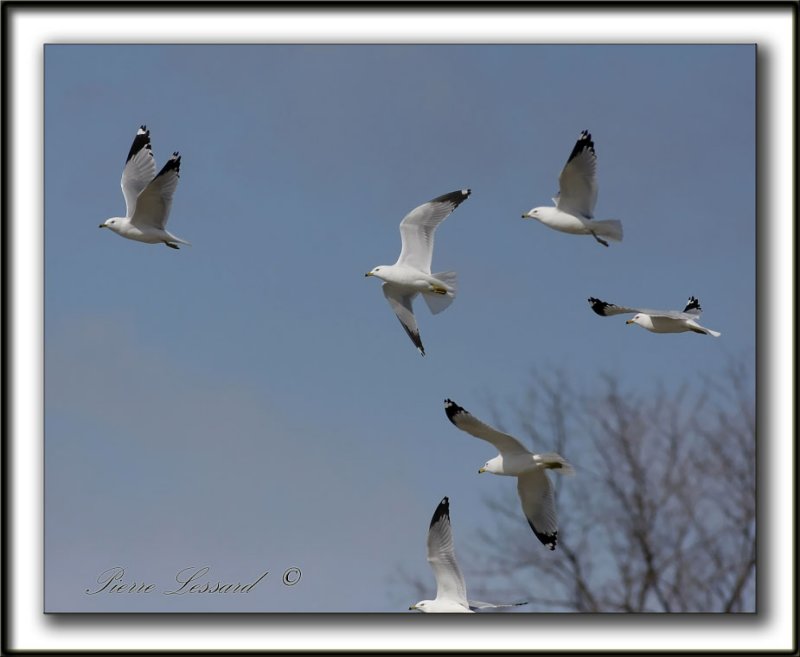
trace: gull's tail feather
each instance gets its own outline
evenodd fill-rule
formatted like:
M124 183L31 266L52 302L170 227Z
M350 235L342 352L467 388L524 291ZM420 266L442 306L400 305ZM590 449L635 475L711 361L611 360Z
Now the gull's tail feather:
M457 287L457 273L452 271L431 274L433 277L442 283L447 289L446 293L434 292L423 292L422 295L431 312L436 315L447 308L453 301L456 295Z
M623 231L621 221L614 219L609 219L607 220L591 221L590 224L596 234L614 241L622 241L623 237Z
M534 458L538 464L547 469L552 469L561 474L570 475L574 474L574 470L570 463L563 457L557 453L552 453L536 454Z

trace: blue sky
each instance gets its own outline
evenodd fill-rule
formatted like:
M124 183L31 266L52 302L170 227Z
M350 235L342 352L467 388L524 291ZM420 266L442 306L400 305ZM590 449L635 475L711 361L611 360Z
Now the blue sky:
M698 373L720 373L732 359L755 359L755 132L755 49L740 46L49 46L45 53L45 239L46 605L52 611L403 611L417 598L406 577L434 583L425 560L425 535L431 514L444 494L450 497L457 552L466 553L478 529L491 521L483 498L512 480L475 475L493 451L448 424L441 401L447 396L487 420L492 406L523 401L533 370L558 370L590 387L608 372L633 391L701 384ZM400 246L398 223L409 209L462 186L474 192L438 229L432 269L459 271L459 298L435 318L419 299L415 308L427 356L421 359L366 270L396 261ZM194 244L179 251L127 241L96 226L125 209L118 181L133 135L146 122L159 167L175 149L184 157L168 229ZM600 188L596 216L622 220L626 239L606 250L591 239L556 233L519 215L555 195L559 172L582 128L595 137ZM723 332L718 340L692 334L660 336L590 312L586 297L654 308L681 308L690 294L701 299L704 325ZM179 569L209 565L211 580L245 582L271 571L253 592L240 596L166 596ZM156 582L157 595L85 595L100 572L117 565L126 568L125 582ZM282 586L279 576L294 565L304 574L297 586Z

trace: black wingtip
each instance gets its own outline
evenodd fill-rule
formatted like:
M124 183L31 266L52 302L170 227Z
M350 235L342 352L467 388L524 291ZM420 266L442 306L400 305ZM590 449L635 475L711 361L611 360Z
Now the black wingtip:
M431 527L438 522L444 517L449 518L449 499L446 495L441 501L437 507L432 517L429 527Z
M431 200L430 203L449 203L453 205L454 209L471 195L471 189L467 188L458 190L442 195Z
M165 174L170 171L174 170L178 175L180 171L181 157L178 152L174 152L172 157L165 163L161 170L156 177L161 176Z
M567 161L568 162L579 155L585 150L587 149L594 155L596 155L593 142L592 137L588 130L582 130L578 139Z
M588 300L592 310L597 314L601 316L606 316L606 310L611 304L608 303L593 297L590 297Z
M408 326L397 315L397 318L404 330L411 340L414 345L422 356L425 357L425 350L418 330L414 331L410 330Z
M134 139L126 159L126 164L140 151L144 148L151 150L150 139L150 132L145 125L141 125Z
M558 532L549 533L542 533L538 531L530 521L528 521L530 527L535 535L542 544L547 548L552 551L556 549L557 541L557 536Z
M686 306L685 307L683 312L688 312L693 310L702 311L699 300L694 296L690 296Z
M445 407L445 411L448 418L451 422L455 424L454 417L461 413L466 413L465 409L454 402L449 398L444 400Z

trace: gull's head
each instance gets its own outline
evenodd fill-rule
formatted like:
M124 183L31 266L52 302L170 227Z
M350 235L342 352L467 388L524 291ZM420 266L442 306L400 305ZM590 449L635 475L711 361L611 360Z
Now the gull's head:
M626 321L626 324L637 324L643 328L649 331L659 332L655 329L653 321L650 315L643 313L638 313L630 319Z
M409 607L409 611L418 611L424 613L428 611L428 606L433 602L430 600L423 600Z
M108 228L116 232L119 230L121 223L121 218L117 217L113 217L106 220L106 221L99 225L99 228Z
M479 475L481 473L487 472L495 474L503 474L503 461L502 456L498 455L498 456L486 462L478 471Z
M365 277L369 277L373 276L379 278L383 278L383 271L388 267L384 266L376 266L370 271L365 274Z
M541 218L540 208L537 207L530 210L520 216L524 219L537 219L537 220Z

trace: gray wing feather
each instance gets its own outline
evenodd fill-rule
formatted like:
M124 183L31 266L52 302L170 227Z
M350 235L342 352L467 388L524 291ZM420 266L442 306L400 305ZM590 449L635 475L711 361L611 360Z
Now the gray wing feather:
M446 496L440 503L433 515L427 538L427 559L434 573L437 585L437 599L447 599L457 601L467 607L466 589L464 579L455 557L454 546L449 513L449 501Z
M176 151L159 172L139 195L136 205L136 209L131 219L132 223L142 226L148 226L163 230L167 222L172 203L173 196L179 182L180 156Z
M470 600L468 601L470 609L475 610L512 607L525 605L529 603L525 602L496 604L480 601Z
M386 282L382 286L382 290L391 307L410 339L424 357L425 353L420 336L416 320L413 313L412 302L417 293L409 294L404 294L398 287Z
M544 470L536 469L518 476L517 486L523 512L533 532L542 543L551 550L555 549L557 538L557 519L552 485Z
M471 190L465 189L440 196L415 208L404 217L400 224L400 228L402 244L401 252L396 264L402 264L411 266L424 272L430 274L434 241L434 233L439 224L454 211L457 206L470 195Z
M593 217L594 208L596 204L598 188L596 170L596 156L591 136L587 131L583 131L576 143L559 177L560 188L556 204L559 209L580 215L588 219Z
M663 317L675 319L695 319L701 315L699 309L690 311L662 310L656 310L643 308L625 307L602 301L593 297L588 299L589 304L595 313L602 316L608 316L622 314L632 314L641 313L653 317Z
M496 430L478 419L448 398L445 402L445 410L448 418L455 426L463 431L492 444L503 454L523 452L528 453L527 449L514 437Z
M141 126L134 139L122 174L121 185L126 204L126 217L130 218L134 215L137 204L137 199L141 193L153 179L156 174L156 163L151 149L149 133L145 126Z

